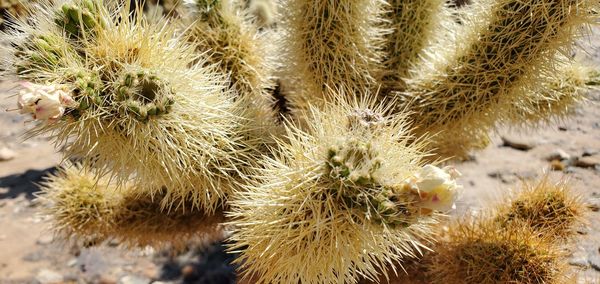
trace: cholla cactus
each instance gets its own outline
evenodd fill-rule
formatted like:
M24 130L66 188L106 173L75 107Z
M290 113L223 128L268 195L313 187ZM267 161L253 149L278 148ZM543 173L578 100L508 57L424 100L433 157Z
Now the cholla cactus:
M578 62L567 62L563 59L557 68L556 73L546 75L547 77L541 78L537 88L524 88L521 96L515 99L519 103L515 103L513 108L510 109L506 115L505 121L512 125L530 127L562 119L566 117L574 111L574 105L585 100L585 96L589 90L595 87L599 77L592 69Z
M423 152L421 142L409 142L403 117L388 117L384 107L367 102L346 102L342 100L320 111L313 108L308 115L310 129L305 132L292 125L287 126L287 143L283 143L272 158L264 160L264 167L258 168L248 189L231 202L233 225L238 228L232 238L235 242L234 248L242 253L239 262L247 276L255 276L257 283L289 283L298 280L303 283L353 283L360 274L373 279L379 271L385 271L386 263L394 259L418 254L432 237L430 227L435 221L435 210L444 212L452 208L456 193L455 172L430 165L422 167Z
M486 284L499 283L566 283L567 276L566 271L561 259L565 255L548 239L539 238L537 232L530 229L524 224L515 224L500 229L494 221L480 219L473 219L460 222L450 227L444 240L437 245L428 265L431 283L464 283L469 284L482 283Z
M503 226L507 226L513 223L524 223L541 234L550 239L567 239L572 238L575 234L575 225L582 220L585 210L585 205L581 199L570 189L567 182L563 181L556 183L551 182L547 176L539 181L532 183L525 183L520 192L515 193L510 203L500 206L495 220Z
M592 10L598 6L597 1L579 0L571 0L547 2L511 0L478 1L471 12L465 15L462 21L465 31L454 43L447 43L449 50L438 50L442 53L447 52L446 56L441 57L442 63L429 63L435 70L424 71L410 81L406 91L400 94L406 102L401 105L401 110L407 109L414 113L412 120L417 129L417 133L439 133L434 146L441 155L464 155L466 151L487 145L488 133L497 123L505 118L504 110L510 109L522 94L523 87L534 88L539 76L550 76L554 69L555 52L568 50L585 23L593 23L594 16Z
M48 177L42 186L42 193L38 196L45 206L45 211L48 215L53 216L54 230L62 237L86 240L91 239L101 240L110 239L116 239L127 245L143 247L147 245L158 247L166 244L179 248L184 247L191 240L212 240L222 238L223 234L222 228L219 224L225 220L221 209L214 212L207 212L194 206L191 199L180 200L164 210L160 203L161 195L165 192L159 192L153 197L148 194L139 195L139 190L128 184L121 186L116 185L105 178L98 179L94 170L82 165L72 165L60 169L59 173Z
M284 50L284 58L294 63L285 65L289 91L287 98L292 108L298 110L307 109L310 104L315 105L323 104L327 99L329 89L338 90L350 96L355 96L376 87L377 83L376 76L379 64L382 59L383 39L385 28L381 22L385 4L383 0L354 0L350 1L322 0L290 0L284 2L286 7L286 14L282 15L282 26L285 36L282 43Z
M597 19L598 0L485 0L472 2L455 17L442 0L282 0L271 25L249 15L264 13L266 1L196 0L166 17L146 18L140 10L119 2L96 0L45 0L30 8L31 19L17 20L14 29L2 34L3 73L22 83L16 102L19 110L39 123L29 135L48 134L69 158L81 160L86 168L69 168L47 180L42 197L62 234L95 239L117 238L130 245L179 245L192 238L221 236L220 223L232 225L231 250L239 252L240 273L261 283L356 283L361 276L372 280L385 278L404 257L417 257L438 238L432 226L453 207L458 188L456 171L433 162L466 155L467 151L487 145L489 132L501 124L533 126L567 115L599 78L565 55L588 24ZM577 201L565 198L564 207L574 214L563 221L548 212L454 226L443 241L433 265L436 281L493 281L482 274L495 272L499 266L473 267L487 249L502 249L494 260L512 266L495 280L525 282L559 280L555 249L536 231L514 234L513 219L521 219L535 229L552 224L567 224L580 213ZM277 98L283 97L291 111L281 132L270 95L271 90ZM501 217L548 205L532 189L533 203L499 212ZM538 226L539 218L550 221Z
M187 33L188 38L196 47L197 52L206 54L206 60L202 64L206 66L218 66L218 70L229 77L229 87L243 106L242 116L249 122L249 133L256 139L264 139L266 144L267 138L281 130L276 123L276 115L272 106L274 102L267 92L274 87L273 74L274 70L272 54L267 54L272 50L272 46L269 42L273 37L272 33L265 32L259 33L255 26L251 24L251 20L247 12L241 9L239 1L231 0L221 0L213 1L197 0L190 3L190 14L185 23L189 25L188 21L193 21Z
M386 54L384 62L384 74L382 79L383 85L383 94L393 90L399 91L403 90L406 86L404 81L410 78L411 69L418 68L420 62L425 55L424 53L428 48L434 44L436 39L441 37L440 33L453 26L446 0L392 0L388 1L391 7L387 9L386 17L391 25L391 32L385 36L387 45L385 49Z
M169 198L193 198L193 206L211 209L220 206L242 168L249 160L256 141L246 138L248 130L247 121L243 116L244 110L227 89L225 76L206 66L194 54L194 46L188 45L175 34L175 30L165 23L148 23L140 16L131 20L126 14L128 9L112 11L97 2L79 1L44 5L34 12L37 16L35 21L20 27L24 32L11 37L15 47L7 51L15 55L8 62L20 79L68 92L73 105L60 105L67 110L61 111L62 119L53 115L54 124L42 123L35 131L39 133L51 133L59 147L64 145L66 154L84 159L123 182L132 178L140 190L154 191L166 186L165 202L170 204ZM120 21L110 15L115 12L120 13Z

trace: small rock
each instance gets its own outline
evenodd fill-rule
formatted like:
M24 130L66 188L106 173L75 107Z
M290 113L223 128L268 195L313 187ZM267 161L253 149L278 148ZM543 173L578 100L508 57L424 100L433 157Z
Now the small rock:
M593 156L594 155L599 153L599 151L595 149L591 149L587 148L589 149L584 149L582 156L583 157Z
M564 172L570 174L574 173L576 172L576 168L571 166L570 166L566 167L566 168Z
M35 279L41 284L54 284L61 283L63 280L63 276L60 274L58 272L46 269L42 269L37 274Z
M6 161L14 159L17 155L14 151L6 147L2 147L1 149L0 147L0 162L2 161Z
M67 262L67 266L71 267L75 267L73 266L77 265L78 261L76 258L74 258L72 259Z
M159 270L157 266L152 264L152 265L145 266L142 272L142 275L150 279L155 279L159 278L160 271Z
M595 155L593 156L581 157L575 162L575 166L582 168L594 168L598 165L600 165L600 155Z
M588 209L589 209L594 212L599 212L600 210L600 204L595 203L587 205Z
M145 278L129 275L122 277L119 282L121 284L148 284L152 281L146 278Z
M566 167L560 160L552 160L550 164L550 169L554 171L564 171Z
M499 170L492 172L488 173L488 176L495 179L499 179L502 183L509 184L515 183L516 182L521 178L527 179L530 178L529 173L519 174L514 173L506 170Z
M528 141L525 139L520 139L513 137L506 136L502 136L503 146L508 147L519 150L524 151L530 150L536 146L536 143L532 141Z
M578 256L580 257L574 257L570 259L569 258L568 264L574 266L585 268L589 266L589 263L587 258L583 256Z
M594 269L598 271L600 271L600 255L596 252L592 253L591 252L589 256L588 257L588 262L590 266Z
M37 239L36 243L40 245L47 245L53 242L54 239L52 235L50 234L46 234Z
M572 157L570 155L563 150L561 149L556 149L548 155L546 156L546 160L548 161L552 161L556 160L560 161L564 160L568 160Z
M118 282L115 277L107 275L102 275L98 280L97 278L97 283L100 284L117 284Z
M558 129L560 131L566 131L569 129L565 126L559 126Z

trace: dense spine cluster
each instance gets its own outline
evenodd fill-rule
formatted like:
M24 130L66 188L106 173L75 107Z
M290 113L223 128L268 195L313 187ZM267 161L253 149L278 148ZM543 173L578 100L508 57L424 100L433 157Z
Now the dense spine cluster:
M17 109L38 123L28 135L48 135L69 160L78 161L46 179L39 197L59 234L96 243L112 238L131 246L185 246L189 241L220 240L228 236L230 251L238 253L239 275L255 283L356 283L362 279L378 281L399 272L406 259L416 262L426 254L418 269L436 283L561 283L563 276L558 248L572 237L572 228L584 215L582 202L564 185L542 180L497 206L491 216L458 221L442 230L434 226L456 207L460 173L446 163L488 143L490 133L500 124L533 127L567 116L600 81L599 73L566 56L587 26L597 20L598 0L480 0L452 12L452 8L468 1L419 0L189 0L183 5L168 1L163 10L104 0L43 0L24 8L31 18L18 19L0 34L1 75L19 82ZM14 8L10 0L0 0L0 13Z
M450 20L448 8L445 0L389 0L389 5L386 9L385 17L389 22L391 30L386 36L386 43L382 81L383 94L393 90L398 91L402 90L406 87L404 81L410 77L411 69L417 68L423 54L424 50L433 44L435 40L445 28L444 25L448 25Z
M411 137L407 135L403 118L387 116L385 108L370 101L347 101L340 99L322 110L313 107L307 115L310 119L309 129L304 131L293 125L287 125L287 142L282 141L273 158L266 159L252 177L252 185L232 201L232 223L237 229L231 238L235 241L234 250L240 250L239 263L247 277L255 276L258 283L289 283L298 279L303 283L354 283L361 275L373 280L379 272L385 272L386 262L420 254L432 237L431 227L436 221L437 214L451 209L458 189L453 170L422 165L421 143L409 143Z
M412 81L406 91L398 94L405 102L400 109L407 109L414 113L411 119L419 134L424 133L438 134L434 145L440 155L464 155L466 151L487 145L489 132L493 129L497 121L502 120L503 110L510 108L520 94L521 86L530 86L535 83L539 75L554 73L553 60L556 52L568 50L585 23L591 23L593 19L592 8L597 5L594 1L582 0L549 1L523 0L503 0L501 1L482 1L477 7L477 11L465 17L463 24L467 31L464 36L458 39L457 54L448 60L444 67L432 74Z
M286 60L291 60L291 64L286 64L286 78L289 91L288 98L291 108L299 110L307 110L310 105L321 105L327 101L327 97L333 92L345 94L352 97L377 88L376 74L383 55L385 28L381 21L386 3L381 0L353 0L347 1L325 0L290 0L284 2L286 13L282 16L284 35L282 46Z

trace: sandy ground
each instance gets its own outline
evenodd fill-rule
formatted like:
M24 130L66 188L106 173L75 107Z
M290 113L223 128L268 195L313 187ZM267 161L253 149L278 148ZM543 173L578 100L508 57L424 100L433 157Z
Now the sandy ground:
M60 162L61 157L46 139L39 138L23 141L22 134L32 125L17 113L0 111L0 283L152 283L180 282L185 278L191 283L229 283L232 274L231 267L224 264L231 256L223 254L218 245L211 247L208 251L192 252L175 256L168 253L149 250L125 251L112 244L97 248L83 248L67 244L53 238L49 231L47 219L37 214L37 208L33 201L37 183ZM600 111L598 107L600 93L596 92L590 96L590 101L579 108L573 117L558 124L549 125L535 131L500 130L488 148L474 154L472 160L456 165L463 174L460 181L464 186L456 214L487 208L507 195L508 190L517 188L521 179L535 179L547 172L555 179L570 178L572 186L590 204L600 205ZM581 283L600 283L600 212L590 210L587 224L578 229L579 237L568 261L581 275ZM563 152L565 169L561 171L552 171L547 158L558 151ZM578 54L600 68L600 48L592 48L589 54ZM531 145L531 150L521 150L505 146L501 137ZM0 100L0 109L13 108L15 97ZM10 85L2 84L3 93L10 94ZM591 40L593 46L600 47L599 37Z

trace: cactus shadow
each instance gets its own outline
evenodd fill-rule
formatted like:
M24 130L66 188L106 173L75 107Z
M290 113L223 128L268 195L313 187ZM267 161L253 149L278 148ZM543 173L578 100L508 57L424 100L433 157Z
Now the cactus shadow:
M35 193L39 191L39 183L42 182L44 177L57 171L57 167L52 167L40 170L31 169L19 174L16 174L0 177L0 199L12 199L24 195L27 199L31 200L35 198Z
M175 256L169 256L167 261L164 261L161 268L159 280L165 280L169 281L178 280L185 284L235 284L237 279L236 274L236 266L231 263L236 258L236 254L227 253L225 250L225 244L221 242L217 242L203 248L194 248Z

